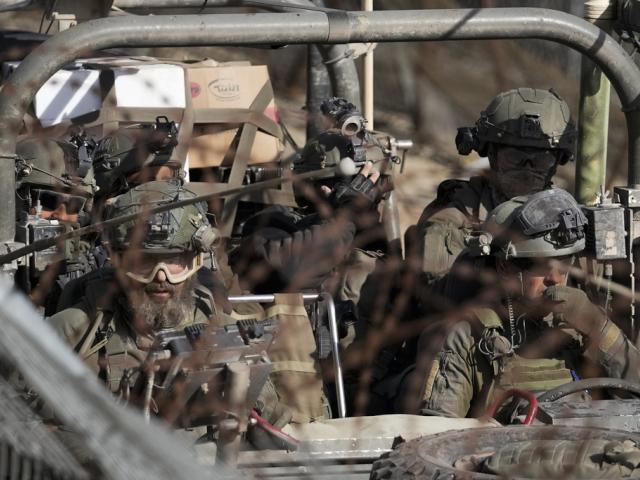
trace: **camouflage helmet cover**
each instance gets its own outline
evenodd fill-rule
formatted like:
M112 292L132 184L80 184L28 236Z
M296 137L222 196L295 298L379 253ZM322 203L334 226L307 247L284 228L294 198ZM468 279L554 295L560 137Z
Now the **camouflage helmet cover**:
M167 203L193 198L195 194L182 186L176 181L153 181L138 186L114 198L108 208L107 219L133 214L141 214L140 218L119 224L105 230L105 242L114 250L124 250L130 248L140 248L151 253L175 253L187 251L202 252L212 251L217 234L207 221L204 204L195 203L162 212L144 216L144 210ZM135 242L138 235L142 240Z
M16 182L18 187L25 186L42 187L58 191L90 196L93 192L92 185L85 183L82 178L73 177L73 160L69 149L65 149L64 143L50 138L27 138L18 142L16 146L16 153L20 160L26 162L23 169L16 164L17 176Z
M561 189L548 189L531 195L516 197L499 205L488 216L483 229L493 236L492 248L493 254L507 258L557 257L573 254L585 249L585 238L584 229L588 221L579 206L569 193Z
M487 146L492 143L521 147L531 147L563 150L572 155L574 149L577 132L571 117L568 104L553 90L547 90L527 88L519 88L502 93L495 97L481 114L476 124L479 146L478 150L481 155L487 155Z

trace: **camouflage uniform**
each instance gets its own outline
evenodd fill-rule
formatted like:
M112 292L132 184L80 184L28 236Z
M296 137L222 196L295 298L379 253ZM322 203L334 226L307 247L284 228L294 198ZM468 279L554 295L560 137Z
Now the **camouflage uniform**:
M468 320L458 323L447 335L442 349L427 375L421 414L457 417L478 416L484 413L497 392L513 388L542 392L573 381L580 366L584 364L587 342L585 338L566 324L554 324L551 318L530 319L527 323L527 343L520 346L524 350L536 342L545 341L551 331L555 331L561 339L554 337L562 347L539 358L525 358L516 354L497 351L486 352L481 344L488 339L499 336L505 339L508 331L508 322L503 307L473 309ZM602 366L609 377L622 378L636 382L640 380L640 353L616 325L607 321L596 349L590 349L587 358Z
M446 333L444 343L427 372L421 413L460 417L481 415L498 391L515 388L541 392L571 382L586 359L601 366L609 377L640 381L640 353L615 324L608 320L602 310L591 302L583 291L558 284L547 283L548 273L544 273L545 287L541 297L524 301L512 292L501 291L502 300L486 307L472 308L463 321L456 324ZM571 196L562 190L556 189L516 198L502 204L491 213L483 228L493 237L491 258L510 268L510 274L520 279L520 291L525 292L523 272L530 270L535 263L557 258L570 257L584 249L586 218ZM540 278L543 273L531 273ZM541 308L538 314L531 308ZM425 343L434 337L424 338Z
M572 158L575 141L576 130L571 120L568 105L555 92L535 89L522 88L503 93L494 98L483 112L475 127L459 129L456 143L460 154L467 155L474 149L482 156L489 156L492 172L486 177L472 177L469 181L459 180L447 180L439 185L436 199L425 208L418 222L414 237L407 241L418 241L418 249L423 259L422 271L437 279L447 273L455 260L465 247L465 240L471 231L478 228L486 218L487 213L503 201L510 199L510 195L501 190L497 184L502 175L497 174L493 146L510 146L515 148L557 151L558 157L557 164L564 164ZM544 173L546 177L539 187L519 194L531 193L550 186L556 165ZM523 175L527 175L527 169L518 167Z
M114 393L123 393L134 384L139 369L154 341L154 332L142 334L135 330L133 311L127 295L121 288L114 269L104 268L86 275L83 280L83 296L75 301L72 306L52 316L49 320L54 328L81 356ZM208 223L202 204L192 204L144 218L146 230L139 246L134 244L138 222L132 221L109 227L104 233L104 240L112 251L119 252L129 249L139 249L139 254L178 254L186 252L212 255L217 235ZM183 188L179 182L154 181L139 186L115 198L108 216L114 218L130 214L143 213L145 207L192 198L194 194ZM193 271L176 279L174 283L193 282L184 284L183 288L190 288L194 308L172 328L181 329L189 325L215 322L217 326L236 322L216 308L212 292L200 283L196 274L198 269L194 264ZM291 413L279 403L274 387L270 383L264 390L259 401L263 416L281 426L289 421ZM130 277L126 264L120 267ZM163 269L170 284L172 277ZM165 264L158 263L156 269Z

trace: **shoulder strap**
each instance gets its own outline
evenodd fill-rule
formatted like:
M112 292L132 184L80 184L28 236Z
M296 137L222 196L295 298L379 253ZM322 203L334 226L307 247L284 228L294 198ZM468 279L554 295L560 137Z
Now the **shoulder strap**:
M485 328L502 328L502 321L498 314L493 309L489 308L478 308L480 307L471 309L472 314L476 317Z
M480 209L482 189L478 189L478 177L472 177L469 181L456 179L446 180L439 185L436 199L425 208L420 218L419 225L425 222L437 212L448 207L455 208L465 215L469 221L476 223L478 219L479 208Z

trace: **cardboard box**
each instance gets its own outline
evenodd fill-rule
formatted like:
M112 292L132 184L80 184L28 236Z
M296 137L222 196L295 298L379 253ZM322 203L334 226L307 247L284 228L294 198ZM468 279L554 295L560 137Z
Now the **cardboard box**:
M238 128L220 130L220 126L210 125L196 125L188 153L189 163L189 168L201 168L223 166L231 166L231 159L223 163L224 157L237 133ZM251 151L249 164L257 164L277 162L283 149L282 143L279 139L261 131L257 131Z
M59 70L37 92L34 99L34 108L35 114L43 127L49 127L63 122L72 118L99 110L102 105L102 95L99 83L100 72L96 70Z
M248 62L220 63L210 60L194 63L163 63L162 59L125 57L92 59L78 61L72 70L60 70L36 94L34 104L36 116L43 127L50 127L88 113L100 113L106 97L110 94L116 101L116 107L135 107L185 109L189 94L194 109L251 109L259 93L265 88L268 94L263 112L268 117L277 122L277 112L267 66L253 66ZM190 168L216 167L222 165L224 157L239 129L239 122L229 123L207 123L194 125L193 136L188 153ZM284 148L281 138L259 130L256 135L251 151L249 165L277 162ZM120 124L135 123L141 119L131 118ZM185 74L190 88L185 91ZM101 87L112 91L101 91Z
M229 64L219 64L214 66L209 63L191 65L187 70L187 74L191 92L192 104L195 109L249 109L262 89L266 86L270 93L270 99L263 111L272 120L277 121L277 112L266 66L253 66L244 62ZM207 124L194 126L194 133L188 155L190 168L216 167L222 165L224 156L237 133L238 127L231 124ZM278 160L284 148L281 140L265 132L258 131L251 151L249 165L274 162Z

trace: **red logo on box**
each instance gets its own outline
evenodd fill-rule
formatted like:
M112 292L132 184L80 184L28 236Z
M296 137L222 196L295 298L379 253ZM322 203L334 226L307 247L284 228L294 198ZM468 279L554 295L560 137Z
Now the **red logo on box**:
M197 98L201 93L201 85L195 82L190 82L191 96L193 98Z

